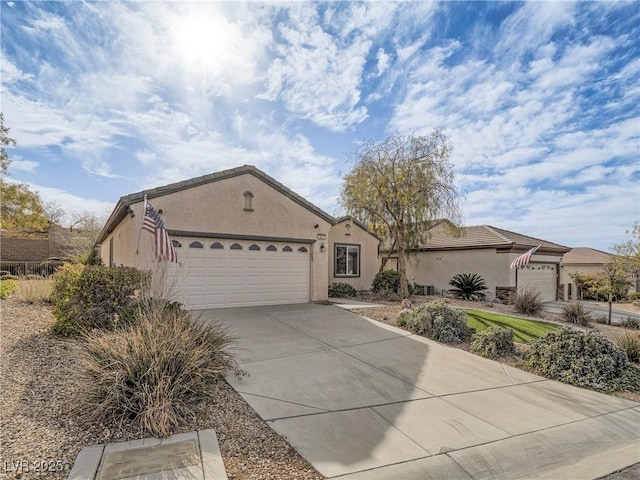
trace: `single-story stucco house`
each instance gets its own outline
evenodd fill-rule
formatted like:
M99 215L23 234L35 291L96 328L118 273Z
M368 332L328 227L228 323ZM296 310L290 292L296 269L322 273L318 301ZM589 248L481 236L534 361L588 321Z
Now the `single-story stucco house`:
M570 248L544 240L512 232L487 225L472 226L459 228L459 235L454 234L444 220L435 224L417 247L409 251L407 263L407 275L409 282L425 286L425 293L438 295L445 294L450 287L449 282L456 273L477 273L483 277L488 288L485 292L488 301L496 299L507 302L511 302L515 293L529 287L537 289L541 294L543 301L554 301L562 299L561 269L563 256ZM541 246L532 256L528 265L512 270L509 265L516 258L536 246ZM392 253L384 269L397 269L397 256ZM390 252L383 247L380 256L380 260Z
M145 196L162 218L178 256L178 263L168 264L168 283L173 297L192 309L216 308L327 301L328 284L333 281L349 282L358 290L369 289L377 268L378 240L349 217L336 219L254 166L246 165L235 168L127 195L120 198L100 234L98 240L102 261L110 266L130 266L150 270L155 266L152 234L141 230Z
M565 300L574 300L580 298L580 293L571 275L578 273L581 274L596 274L602 272L606 264L613 263L616 259L616 255L588 247L578 247L572 249L564 255L563 260L564 267L562 270L561 282L565 284L564 297ZM636 273L629 276L630 286L630 291L638 291L638 277Z

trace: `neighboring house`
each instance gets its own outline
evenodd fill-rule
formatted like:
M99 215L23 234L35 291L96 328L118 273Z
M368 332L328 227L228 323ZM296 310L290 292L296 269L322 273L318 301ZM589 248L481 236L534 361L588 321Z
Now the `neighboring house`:
M605 265L615 261L616 255L587 247L578 247L572 249L564 255L561 282L565 284L564 300L572 300L580 298L580 293L574 281L571 277L572 274L596 274L602 272ZM632 291L637 291L637 274L632 274L629 279L631 284L630 286Z
M369 233L364 225L350 215L338 219L329 232L329 242L330 246L329 257L329 283L337 282L348 283L358 291L369 290L378 270L377 261L371 261L377 258L380 241L377 237Z
M56 224L52 223L47 231L43 232L11 232L3 229L0 236L0 261L5 262L41 262L53 257L65 257L65 247L69 239L72 234L66 229Z
M454 275L460 273L477 273L483 277L488 288L486 292L487 300L499 299L510 304L515 293L530 287L539 290L544 301L554 301L563 298L560 272L562 257L570 248L550 242L486 225L463 227L459 236L454 236L442 220L432 228L418 247L410 250L407 262L407 275L409 282L425 286L428 294L445 294L450 287L449 282ZM529 265L516 269L511 269L510 264L514 259L537 245L541 246L532 257ZM392 254L385 269L397 269L397 256ZM385 255L383 247L381 257Z
M352 242L344 241L345 236L339 231L347 225L340 220L336 231L331 232L337 220L254 166L239 167L121 197L99 236L97 243L101 245L101 259L110 266L122 265L148 269L154 268L151 234L141 230L145 195L164 221L178 254L179 264L169 264L169 283L175 298L191 309L315 302L327 301L334 249L341 253L340 245L351 244L362 248L345 252L358 264L359 278L353 270L353 262L343 278L353 281L372 282L365 276L376 270L376 250L365 259L363 252L369 252L373 237L359 232Z

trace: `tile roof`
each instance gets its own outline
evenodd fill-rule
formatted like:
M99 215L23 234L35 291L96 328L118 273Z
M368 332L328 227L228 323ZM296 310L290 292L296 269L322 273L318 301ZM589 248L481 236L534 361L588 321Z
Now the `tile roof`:
M479 248L496 247L524 247L529 248L540 245L542 250L550 250L564 253L571 249L565 246L537 238L528 236L491 226L485 225L462 227L458 236L451 232L451 228L447 228L446 222L441 222L430 230L421 245L420 249L432 250L445 249Z
M574 248L563 256L563 262L565 265L586 264L597 265L611 262L615 257L615 255L588 247L578 247Z

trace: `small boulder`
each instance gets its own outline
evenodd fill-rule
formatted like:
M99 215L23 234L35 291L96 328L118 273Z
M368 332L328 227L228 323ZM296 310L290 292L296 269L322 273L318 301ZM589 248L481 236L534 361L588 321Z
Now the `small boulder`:
M402 300L401 305L400 305L403 310L410 310L413 308L413 304L412 303L409 299L406 298Z

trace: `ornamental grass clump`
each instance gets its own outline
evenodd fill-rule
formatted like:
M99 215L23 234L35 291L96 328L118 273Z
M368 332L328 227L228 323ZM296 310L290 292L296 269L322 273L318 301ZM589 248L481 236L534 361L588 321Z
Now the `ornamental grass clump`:
M437 341L449 344L459 344L470 340L474 331L468 327L465 312L448 306L443 302L432 302L421 305L413 310L401 316L399 324L413 333L427 337Z
M516 353L513 331L502 327L492 326L472 336L471 351L481 356L492 359L513 355Z
M51 301L52 285L52 281L51 279L39 276L34 276L36 277L22 280L18 283L18 286L16 296L19 300L29 304L34 304L47 303Z
M514 307L517 312L524 315L535 316L539 316L543 308L542 297L538 289L533 288L527 288L517 293L514 302Z
M557 380L574 385L604 391L628 390L640 391L640 371L628 362L627 355L619 348L598 333L590 332L583 332L573 329L561 328L556 330L551 330L544 336L530 343L531 347L527 353L526 360L527 365L538 373L548 378Z
M563 320L570 323L574 323L583 326L588 326L592 318L590 311L586 307L580 303L572 303L566 304L562 306L562 312L561 316Z
M627 331L623 333L614 339L615 343L621 350L625 352L629 361L638 363L640 360L640 332L634 331Z
M81 356L86 395L86 406L99 420L133 423L142 430L154 436L166 437L187 424L197 404L214 396L217 382L222 376L231 371L238 371L234 353L230 349L233 341L227 330L220 325L193 319L190 313L167 301L148 301L140 304L130 327L108 332L97 330L87 334L86 339L81 348Z

